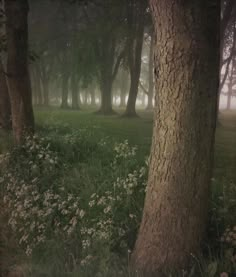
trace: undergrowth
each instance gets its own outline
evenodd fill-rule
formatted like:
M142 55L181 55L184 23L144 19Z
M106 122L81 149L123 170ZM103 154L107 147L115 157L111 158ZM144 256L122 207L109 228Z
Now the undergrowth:
M135 242L138 228L140 224L145 193L148 167L148 157L138 158L139 147L129 145L128 141L118 142L109 137L96 138L96 130L87 129L75 130L66 125L55 124L42 128L38 136L28 137L21 146L15 147L0 157L1 175L0 179L2 204L0 217L1 223L0 251L1 259L0 267L3 277L11 267L21 264L28 276L131 276L129 269L130 256ZM212 184L212 194L208 235L204 248L204 257L195 258L196 263L189 275L183 272L183 276L216 276L222 273L236 273L236 256L234 251L236 244L236 226L235 222L236 212L236 186L227 180L223 183L213 179Z

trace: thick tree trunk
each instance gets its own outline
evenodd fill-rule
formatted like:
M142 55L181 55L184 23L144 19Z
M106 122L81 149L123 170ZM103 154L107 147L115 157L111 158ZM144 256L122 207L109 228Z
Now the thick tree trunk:
M149 61L149 81L148 98L148 103L146 109L149 110L153 110L153 103L154 85L154 72L153 65L154 47L154 36L152 33L151 38L150 46Z
M5 130L10 129L11 125L11 111L9 94L8 93L8 89L6 79L1 59L0 62L0 128L7 129Z
M132 258L132 263L139 276L162 276L163 272L174 270L179 271L185 269L190 263L191 255L197 255L205 232L208 209L208 202L217 109L217 91L219 83L219 37L220 1L189 1L185 2L177 0L150 0L151 9L157 37L155 67L158 71L156 75L156 90L158 100L155 105L154 127L148 183L142 221Z
M113 109L112 108L112 82L109 78L103 80L100 85L101 91L101 106L99 111L97 112L105 115L109 115L114 113Z
M69 89L68 91L68 76L64 74L62 77L62 95L61 104L61 108L66 109L70 108L69 107L68 102Z
M12 115L12 123L14 138L16 143L20 143L22 141L24 133L32 133L34 130L34 118L32 104L31 88L28 67L28 26L27 22L28 10L28 4L27 0L16 1L18 0L13 0L11 1L5 1L6 22L7 44L7 52L8 56L7 65L7 78L10 98Z

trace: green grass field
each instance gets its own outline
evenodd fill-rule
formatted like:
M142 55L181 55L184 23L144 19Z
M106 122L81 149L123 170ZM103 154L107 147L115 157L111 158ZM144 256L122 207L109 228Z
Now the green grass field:
M140 118L135 118L129 119L118 116L111 116L109 117L96 115L89 111L63 111L59 109L55 109L51 110L47 109L36 109L35 113L37 125L58 123L59 124L66 124L73 128L79 130L84 128L93 130L96 134L95 140L100 141L98 140L104 137L109 137L116 141L121 141L127 139L132 144L137 145L140 149L140 158L148 154L150 150L153 123L152 114L144 111L139 113ZM222 112L219 117L220 123L217 129L216 133L215 152L214 177L218 179L227 179L236 182L236 172L235 168L236 164L236 112Z

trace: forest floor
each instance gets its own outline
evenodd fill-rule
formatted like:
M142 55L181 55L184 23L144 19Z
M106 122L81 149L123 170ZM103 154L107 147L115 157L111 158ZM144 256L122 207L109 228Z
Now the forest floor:
M142 110L138 111L139 118L133 118L129 119L118 116L120 115L108 116L95 115L90 110L86 111L68 111L57 109L36 109L36 121L38 125L53 124L65 124L73 128L78 130L86 128L87 129L96 130L96 137L94 137L95 142L104 137L109 137L117 141L123 141L127 139L131 144L136 145L141 149L140 158L144 158L149 153L151 144L153 123L153 113ZM218 124L216 132L215 151L214 174L213 173L214 178L227 179L236 182L236 172L235 168L236 162L236 111L228 112L222 111L219 116L220 125Z
M25 264L29 271L26 277L51 276L86 277L95 275L104 277L129 276L129 254L134 244L141 216L147 176L147 160L150 150L153 124L152 113L138 110L139 117L128 119L120 116L121 111L116 115L108 117L94 114L91 110L76 111L51 108L35 108L35 114L37 135L33 140L29 139L24 146L11 150L11 140L9 135L0 136L0 154L10 149L7 168L1 168L3 176L1 196L6 197L9 207L19 207L23 209L9 215L10 221L17 225L18 231L12 235L7 225L8 217L0 211L0 232L0 268L8 268L12 263ZM236 269L236 256L232 246L236 245L236 185L236 112L220 112L216 135L215 158L211 190L212 191L209 211L208 236L204 244L205 255L197 261L197 266L193 268L194 276L209 277L218 276L222 272L234 273ZM21 241L16 260L11 260L15 257L17 241ZM31 259L24 254L33 250ZM227 244L219 243L222 237L227 240ZM8 254L3 262L1 251ZM73 207L80 207L79 217ZM61 225L51 226L55 220ZM36 197L33 202L29 192ZM30 214L34 209L38 214ZM16 196L15 191L19 192L20 197ZM32 224L38 226L35 230Z

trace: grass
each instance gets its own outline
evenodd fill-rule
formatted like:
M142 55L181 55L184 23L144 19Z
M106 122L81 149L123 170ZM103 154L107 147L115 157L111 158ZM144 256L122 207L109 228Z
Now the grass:
M56 122L69 125L71 127L79 130L84 128L96 130L96 138L93 139L98 141L98 140L104 137L109 137L116 141L122 141L126 139L132 144L137 145L140 149L140 158L141 158L149 154L151 142L152 130L153 126L152 113L143 111L139 112L140 118L134 118L128 119L118 116L108 116L95 115L89 111L68 111L57 109L36 109L35 113L36 115L36 122L40 125L45 124L56 123ZM220 123L216 131L215 153L214 172L214 177L221 180L226 179L236 182L236 172L235 168L236 160L236 112L222 112L219 117Z
M37 177L39 181L39 186L47 188L62 186L66 187L64 194L68 192L81 197L82 201L81 205L88 205L91 196L94 192L103 194L112 189L116 177L125 178L136 169L143 165L145 158L149 155L151 142L153 123L151 112L139 111L139 118L127 119L117 115L107 117L95 114L89 110L81 111L64 110L53 108L36 108L35 113L37 131L43 135L51 136L51 150L59 154L59 159L62 163L50 172L48 160L35 159L35 164L38 164L39 172L35 168L33 173L28 169L31 159L38 156L37 152L29 157L25 156L25 152L16 152L17 157L13 156L11 167L16 169L17 175L23 180L29 177L29 180ZM235 210L230 210L236 206L229 203L236 193L233 188L233 197L230 191L224 191L228 184L236 182L236 173L235 169L236 159L236 112L224 113L220 113L220 122L216 132L215 160L213 176L216 181L212 181L212 204L216 209L212 212L209 235L221 234L229 224L233 227ZM74 273L66 275L64 271L64 263L68 255L63 243L52 239L44 250L38 251L36 261L46 259L47 264L34 264L33 270L30 276L59 276L94 276L94 272L100 272L100 276L127 276L127 253L122 252L123 262L114 270L107 266L110 262L110 245L103 244L94 249L95 253L101 256L100 262L81 272L76 269ZM124 222L124 225L130 224L129 212L135 213L143 204L142 194L123 200L122 205L115 208L112 217L117 222ZM112 148L113 144L127 139L131 145L138 145L137 158L123 160L122 164L114 169L110 165L114 155ZM210 263L213 268L217 267L218 272L226 271L229 267L225 261L218 244L205 260L201 261L202 267L207 268ZM11 142L8 134L3 134L0 140L0 154L10 147ZM71 144L66 142L65 137L75 131L83 136ZM104 215L99 213L96 206L95 211L88 220L88 224L98 219L105 220ZM127 225L132 232L128 234L127 242L135 240L137 225ZM98 145L103 139L109 144L104 148ZM215 241L209 239L208 243L211 250ZM67 242L78 246L80 242L76 238L74 242ZM127 248L132 249L132 242ZM74 249L71 245L69 251ZM41 166L44 161L45 167ZM211 275L200 275L203 276L215 276ZM223 201L218 199L224 197ZM45 152L48 149L46 145ZM124 273L117 274L120 271Z

